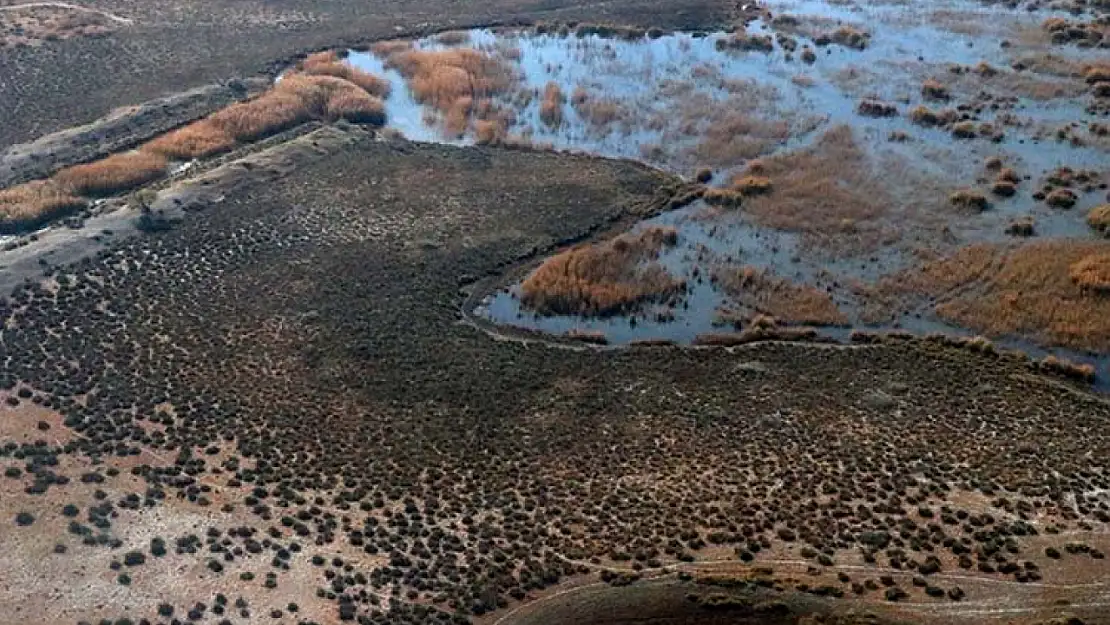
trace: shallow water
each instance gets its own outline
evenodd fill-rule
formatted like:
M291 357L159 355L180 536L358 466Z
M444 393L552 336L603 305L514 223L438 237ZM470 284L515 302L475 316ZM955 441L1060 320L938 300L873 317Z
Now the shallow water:
M1104 170L1109 157L1105 146L1079 146L1043 137L1059 126L1092 118L1084 112L1086 97L1013 97L1008 80L1027 79L1075 90L1074 82L1053 76L1011 73L1008 66L1023 54L1047 52L1063 58L1087 59L1091 53L1037 43L1009 46L1002 41L1025 41L1052 12L1030 13L968 2L931 3L928 10L896 4L833 5L817 0L770 3L774 15L786 13L801 18L795 27L755 20L746 26L748 33L775 37L776 29L796 39L798 48L790 54L777 42L773 52L722 50L717 46L729 33L676 33L632 40L527 31L472 29L462 45L504 55L518 74L520 90L533 93L525 102L508 94L500 102L516 112L508 133L559 149L637 160L687 177L699 166L710 166L720 178L743 168L748 159L803 149L832 126L847 125L894 197L912 197L923 180L937 186L936 198L962 187L983 188L990 175L981 165L987 157L998 156L1028 178L1015 198L991 198L991 209L979 214L940 214L945 242L909 212L893 209L882 226L901 233L890 246L858 252L817 249L796 232L774 230L754 223L740 211L709 211L702 202L648 220L646 224L675 226L680 243L658 259L673 275L687 279L689 290L673 321L659 322L650 306L632 318L586 319L574 316L537 316L521 308L516 285L487 297L476 312L496 322L560 334L572 330L603 331L611 344L658 337L686 343L699 334L728 330L714 324L727 299L708 283L706 259L698 259L699 250L710 250L718 261L768 269L783 278L824 288L839 279L870 282L913 265L912 245L935 244L948 251L973 242L1010 240L1004 226L1016 217L1033 216L1039 237L1092 237L1083 220L1087 208L1099 203L1106 191L1082 195L1074 210L1054 210L1029 197L1039 178L1059 166ZM956 139L946 130L917 126L905 114L920 103L939 111L946 104L924 100L919 88L925 78L951 79L949 65L974 66L983 61L1003 71L1001 79L966 75L955 83L952 103L981 102L975 123L1012 119L1001 141ZM387 102L388 125L412 140L472 144L473 136L449 137L413 97L403 77L371 52L349 51L348 63L390 79L394 90ZM612 124L592 124L568 101L560 125L551 128L540 119L541 93L553 81L569 100L577 88L618 104L623 113ZM717 155L700 149L712 124L724 121L733 110L751 119L749 148ZM812 35L834 29L844 23L871 34L866 49L814 44ZM926 311L914 311L882 327L963 334L967 331L941 322ZM864 97L897 105L899 115L876 118L859 115L857 105ZM829 288L836 302L858 328L858 304L845 289ZM1040 353L1044 350L1018 339L999 338L999 343ZM432 38L415 41L415 48L431 50L449 47ZM1088 363L1101 359L1063 350L1051 351ZM806 45L817 53L815 63L803 63L799 54ZM891 133L903 133L906 141L890 141ZM824 331L842 339L845 329Z

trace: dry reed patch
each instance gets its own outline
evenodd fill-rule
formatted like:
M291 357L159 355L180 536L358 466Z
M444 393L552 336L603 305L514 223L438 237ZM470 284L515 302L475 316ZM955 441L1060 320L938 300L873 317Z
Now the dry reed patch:
M50 181L35 181L0 191L0 232L12 232L36 226L58 216L84 208L85 201Z
M993 336L1026 336L1041 343L1104 352L1110 350L1110 297L1096 286L1110 275L1110 242L1072 239L1034 241L1014 246L983 244L963 248L949 258L931 262L901 276L884 280L886 288L895 287L907 294L936 299L936 314L950 322Z
M1110 293L1110 253L1099 253L1089 255L1072 264L1069 271L1072 281L1082 289L1099 293Z
M305 74L313 76L330 76L343 79L359 87L371 95L381 98L387 98L391 90L391 86L388 80L374 75L340 61L337 57L332 60L325 58L315 59L311 56L301 63L300 69Z
M1096 231L1104 235L1110 235L1110 204L1103 204L1090 209L1085 220L1089 226Z
M650 262L664 247L675 245L678 233L672 228L652 227L633 233L625 234L605 242L572 248L547 260L521 284L521 301L524 306L542 314L576 314L586 316L605 316L630 312L643 303L679 296L685 286L684 282L673 278L659 263Z
M611 126L617 123L627 123L632 117L632 112L622 103L617 99L598 96L579 86L572 95L571 104L577 115L597 131L611 131Z
M757 315L769 315L785 323L828 326L848 324L848 319L838 308L829 294L811 286L797 284L774 275L762 269L750 266L735 267L719 266L713 270L711 280L737 304L751 311L750 317Z
M539 112L540 118L547 126L554 128L562 125L564 119L563 110L566 99L558 83L553 81L547 83L544 90L543 99L541 103Z
M871 163L847 126L839 126L829 130L810 147L794 152L760 159L757 173L770 180L774 190L768 194L745 197L745 214L763 226L802 233L831 247L847 249L861 245L868 245L877 233L874 222L885 214L892 203L879 175L872 171Z
M395 69L405 77L416 101L445 115L462 100L467 97L473 102L506 94L517 84L518 78L509 63L497 56L473 49L456 49L432 51L410 49L392 53L385 59L386 66Z
M327 101L327 111L330 119L342 119L356 123L383 126L386 120L385 106L383 101L379 98L364 92L343 90L334 94Z
M143 145L142 149L170 159L185 160L206 157L233 149L236 143L235 138L225 130L208 119L203 119L160 136Z
M167 159L162 155L147 151L140 151L115 154L100 160L85 164L70 167L55 173L51 180L79 195L90 196L98 196L109 195L132 189L160 178L165 174L168 164Z

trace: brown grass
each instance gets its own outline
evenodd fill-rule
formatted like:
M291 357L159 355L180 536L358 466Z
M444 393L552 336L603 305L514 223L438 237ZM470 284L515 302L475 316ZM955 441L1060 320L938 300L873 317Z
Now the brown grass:
M237 140L247 142L263 138L312 119L314 114L299 95L285 88L281 89L276 88L250 101L234 104L210 116L211 123ZM294 78L285 77L279 85Z
M732 189L710 188L703 193L702 198L707 204L732 208L741 206L743 199L743 194L739 191Z
M165 173L168 165L166 158L162 155L146 151L115 154L103 159L89 163L70 167L57 172L52 178L54 182L78 195L91 196L109 195L132 189L162 177Z
M230 150L236 145L235 138L225 130L208 119L204 119L160 136L143 145L142 149L170 159L184 160L207 157Z
M768 53L774 50L773 40L771 36L765 35L749 34L742 31L738 31L731 36L726 38L718 39L715 45L718 50L723 50L756 51Z
M834 247L852 247L872 238L873 222L885 214L892 204L879 175L874 172L865 152L855 140L852 130L846 126L838 126L829 130L810 147L795 152L759 159L757 168L747 173L766 177L774 187L770 194L745 197L745 214L761 225L777 229L800 232Z
M544 90L543 99L541 103L539 112L540 118L547 126L554 128L562 125L564 119L563 110L566 99L558 83L553 81L547 83Z
M1091 228L1104 235L1110 235L1110 204L1103 204L1090 209L1086 218L1086 222Z
M575 314L587 316L605 316L630 312L643 303L677 296L684 288L684 282L675 279L656 263L644 264L663 248L676 242L677 233L673 228L651 227L601 243L576 247L548 259L521 284L521 299L523 305L542 314Z
M35 227L50 220L85 207L85 201L50 181L35 181L0 191L0 233L9 233Z
M1098 287L1110 278L1110 242L1071 239L1028 242L1015 246L999 244L979 244L963 248L948 258L926 263L917 269L883 280L882 289L936 300L935 310L941 318L991 336L1026 336L1041 343L1105 352L1110 350L1110 297Z
M1102 293L1110 293L1110 252L1088 255L1072 264L1069 271L1072 281L1082 289Z
M795 284L756 267L722 267L715 268L712 274L712 281L738 304L751 311L753 315L769 315L787 324L826 325L845 325L848 320L833 301L830 295L811 286Z

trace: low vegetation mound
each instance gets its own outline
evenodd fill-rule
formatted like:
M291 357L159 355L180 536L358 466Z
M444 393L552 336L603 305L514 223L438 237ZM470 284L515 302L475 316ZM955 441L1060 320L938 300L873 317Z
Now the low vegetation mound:
M1088 213L1086 220L1089 226L1096 231L1105 235L1110 235L1110 204L1104 204L1092 208Z
M677 233L673 228L651 227L601 243L572 248L547 260L521 284L521 295L524 306L542 314L575 314L587 316L605 316L629 312L645 302L677 297L685 287L684 282L673 277L658 263L650 262L665 247L674 245L677 241Z

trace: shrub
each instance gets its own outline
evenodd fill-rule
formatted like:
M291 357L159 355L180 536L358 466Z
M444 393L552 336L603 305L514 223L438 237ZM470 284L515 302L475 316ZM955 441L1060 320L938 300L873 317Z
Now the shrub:
M733 208L741 206L743 196L741 192L731 189L709 188L702 194L702 198L707 204Z
M26 511L17 513L15 517L15 521L16 525L21 526L29 526L35 521L35 517L30 513Z
M956 115L953 111L947 110L938 112L921 105L919 105L910 111L909 115L911 122L923 126L945 126L953 121Z
M49 181L35 181L0 191L0 233L9 233L35 227L60 216L83 209L86 205L85 201L62 187Z
M204 119L160 136L145 144L142 149L171 159L184 160L202 158L228 151L235 146L235 139L225 130L207 119Z
M977 127L973 122L967 121L963 121L953 125L951 132L954 137L962 139L971 139L976 137L978 133Z
M715 45L718 50L727 50L756 51L768 53L774 50L773 39L767 35L763 35L749 34L739 30L730 37L717 40Z
M164 156L150 152L140 151L114 154L98 161L66 168L56 173L52 179L64 188L69 189L80 195L97 196L109 195L132 189L160 178L165 174L168 163Z

